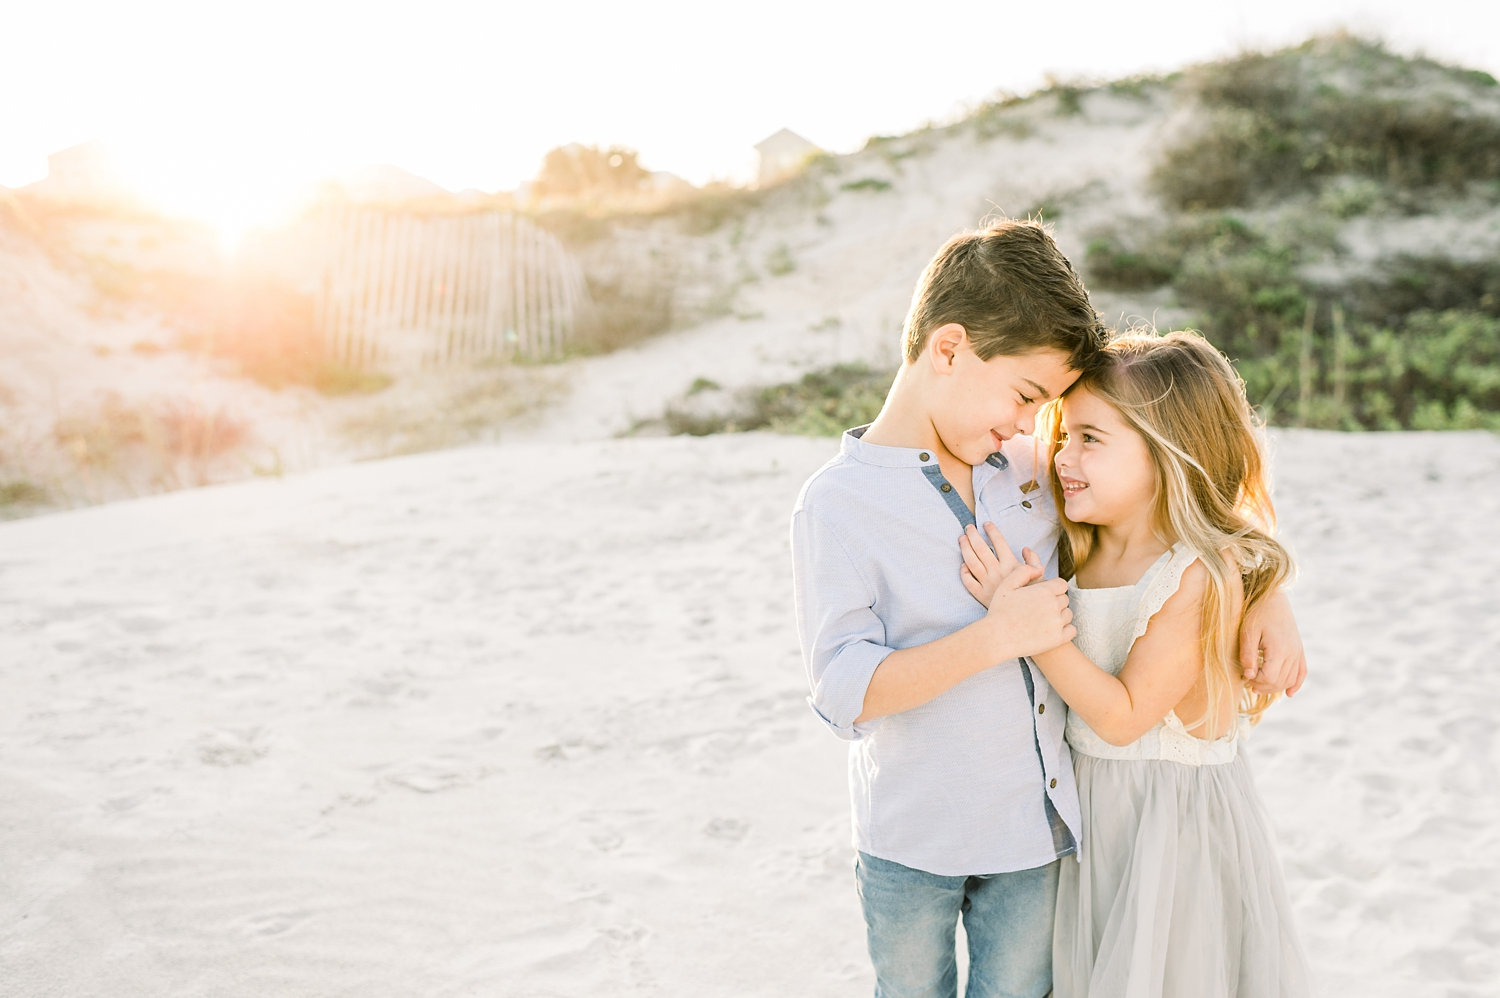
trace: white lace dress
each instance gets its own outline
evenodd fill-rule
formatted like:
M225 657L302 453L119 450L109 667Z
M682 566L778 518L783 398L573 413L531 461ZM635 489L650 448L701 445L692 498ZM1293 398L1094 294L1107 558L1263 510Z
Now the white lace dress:
M1290 998L1309 994L1305 959L1294 936L1281 868L1269 824L1240 749L1246 726L1212 742L1192 737L1173 713L1128 746L1110 746L1070 711L1065 732L1073 754L1084 825L1079 861L1063 861L1054 933L1054 995L1059 998ZM1079 648L1097 665L1117 675L1133 643L1177 587L1195 556L1180 545L1165 553L1134 586L1069 591Z

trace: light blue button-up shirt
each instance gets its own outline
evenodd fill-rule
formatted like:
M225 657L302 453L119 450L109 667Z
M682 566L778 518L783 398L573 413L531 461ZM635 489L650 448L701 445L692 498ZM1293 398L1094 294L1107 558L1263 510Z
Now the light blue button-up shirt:
M840 452L806 481L792 514L792 546L797 624L815 712L835 734L850 741L849 781L856 848L877 857L946 877L1034 869L1074 850L1081 826L1071 759L1064 741L1065 705L1034 666L1020 659L1004 660L911 710L856 725L871 675L890 652L931 642L976 621L987 611L961 585L959 535L974 518L954 489L947 490L935 456L922 450L864 443L862 426L844 433ZM972 472L978 522L994 521L1017 553L1030 546L1056 575L1057 516L1044 468L1036 468L1032 437L1017 437Z

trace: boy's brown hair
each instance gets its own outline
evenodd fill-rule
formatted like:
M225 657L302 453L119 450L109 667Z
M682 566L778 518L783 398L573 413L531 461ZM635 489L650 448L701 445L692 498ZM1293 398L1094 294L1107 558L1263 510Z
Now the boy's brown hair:
M919 358L931 331L950 322L964 326L977 357L984 361L1000 354L1022 354L1049 347L1067 354L1070 369L1086 371L1106 342L1106 333L1082 283L1042 223L1033 220L1001 219L978 231L961 233L950 239L929 262L917 284L903 330L904 357L910 362Z

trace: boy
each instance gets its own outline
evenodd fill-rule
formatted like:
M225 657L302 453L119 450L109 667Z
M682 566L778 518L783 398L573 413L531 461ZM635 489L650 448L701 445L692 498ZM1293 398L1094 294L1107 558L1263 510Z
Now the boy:
M1071 759L1063 740L1065 705L1024 658L1073 639L1065 583L1056 576L1057 515L1029 438L1038 406L1065 393L1106 341L1082 283L1039 222L1005 220L945 243L919 279L904 329L904 362L874 422L844 433L840 452L806 482L793 511L792 542L799 636L809 673L812 709L838 736L851 741L849 767L858 886L880 998L956 995L955 925L962 915L969 944L968 997L1047 994L1051 986L1051 933L1059 860L1077 850L1080 821ZM1048 579L1023 563L984 610L961 585L958 536L977 520L994 522L1015 548L1032 547L1046 563ZM1267 624L1275 630L1262 680L1301 679L1300 648L1282 597ZM1252 649L1259 632L1246 622Z

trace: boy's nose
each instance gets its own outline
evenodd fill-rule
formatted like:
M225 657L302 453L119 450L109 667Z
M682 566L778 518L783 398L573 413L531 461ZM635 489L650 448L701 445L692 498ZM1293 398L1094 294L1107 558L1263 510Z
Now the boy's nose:
M1032 435L1035 423L1035 415L1029 412L1018 415L1016 422L1017 430L1024 435Z

